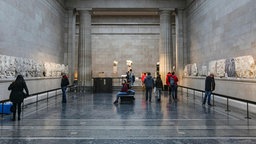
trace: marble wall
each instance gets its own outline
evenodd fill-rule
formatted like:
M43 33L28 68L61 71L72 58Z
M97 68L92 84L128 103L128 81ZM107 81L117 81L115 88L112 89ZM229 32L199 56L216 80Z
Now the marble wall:
M0 40L0 54L3 55L26 58L44 62L64 63L64 52L66 47L64 44L64 28L65 10L62 4L55 0L2 0L0 3L0 31L1 35Z
M256 101L255 93L256 85L256 81L251 79L230 79L220 78L216 77L215 80L216 85L215 90L214 92L232 97L243 99L247 100ZM201 77L183 77L183 79L185 86L191 87L197 89L204 90L205 84L205 78ZM233 106L242 109L240 108L246 109L245 104L245 103L242 104L237 101L233 102L231 101L233 100L229 99L229 104ZM215 96L215 101L217 101L226 105L227 101L226 99L217 99L219 98ZM252 113L252 111L256 112L255 109L255 105L248 105L254 107L249 108ZM202 93L196 93L197 96L202 97ZM189 91L189 93L193 94L193 91ZM182 89L185 90L186 93L186 89Z
M31 93L39 92L60 87L60 77L54 78L50 77L36 78L35 77L42 76L43 69L49 65L54 65L56 66L64 63L64 54L66 50L66 46L64 43L64 33L65 17L66 9L65 11L63 0L0 0L0 53L1 57L0 72L0 100L9 98L9 92L7 89L10 83L13 81L16 74L22 74L26 76L25 78L28 83L28 87ZM50 75L51 68L54 66L50 66L50 70L48 72Z
M61 80L61 78L59 77L47 77L49 78L43 77L45 78L25 78L26 83L30 94L32 94L36 93L53 89L60 88ZM13 83L14 79L9 79L7 80L0 80L0 101L2 100L9 99L10 91L8 91L8 88L12 81Z
M131 67L136 77L140 77L142 72L151 72L153 75L156 70L156 65L159 60L159 54L158 50L159 46L159 16L94 16L92 19L92 73L93 77L101 76L104 71L104 76L109 77L120 77L121 75L125 75L128 70L127 60L131 60L132 62ZM114 65L114 61L118 63Z
M201 1L193 1L189 6L187 10L187 35L188 33L187 45L189 54L188 59L189 59L188 64L194 63L206 65L211 61L224 59L243 56L250 55L254 58L256 57L256 37L254 36L256 31L256 17L253 11L255 11L256 3L254 0L242 0L244 1L236 0L203 0L205 1L199 0Z
M256 7L256 2L253 0L200 0L196 1L189 1L191 2L186 10L187 18L187 38L186 45L188 49L188 55L187 59L189 60L187 64L197 63L199 70L202 66L207 67L207 75L209 71L213 73L217 76L216 85L216 92L239 98L243 98L256 101L254 97L255 87L255 70L256 46L256 39L255 35L256 29L256 16L254 12ZM182 85L196 88L204 89L204 78L194 77L183 77L184 80ZM229 78L217 78L226 76ZM197 75L206 75L200 73ZM202 73L202 70L197 71Z

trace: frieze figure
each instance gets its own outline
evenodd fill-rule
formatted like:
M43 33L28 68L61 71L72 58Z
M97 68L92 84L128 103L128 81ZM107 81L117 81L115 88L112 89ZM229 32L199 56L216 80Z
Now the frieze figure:
M236 77L235 62L234 58L229 58L225 60L225 73L226 73L228 77Z

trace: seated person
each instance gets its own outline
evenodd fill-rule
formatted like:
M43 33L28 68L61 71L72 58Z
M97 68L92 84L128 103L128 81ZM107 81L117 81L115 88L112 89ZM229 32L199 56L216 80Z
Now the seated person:
M118 92L116 96L116 101L115 99L114 104L118 103L118 100L120 96L125 95L134 95L135 93L135 91L133 90L129 90L128 87L129 87L125 79L123 83L122 82L122 87L120 92Z
M130 95L135 95L135 91L131 89L128 89L127 94Z

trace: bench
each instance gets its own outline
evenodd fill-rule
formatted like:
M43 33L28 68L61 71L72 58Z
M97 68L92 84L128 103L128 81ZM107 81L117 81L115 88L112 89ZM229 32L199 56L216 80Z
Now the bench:
M120 98L120 103L133 103L135 99L134 95L121 95Z

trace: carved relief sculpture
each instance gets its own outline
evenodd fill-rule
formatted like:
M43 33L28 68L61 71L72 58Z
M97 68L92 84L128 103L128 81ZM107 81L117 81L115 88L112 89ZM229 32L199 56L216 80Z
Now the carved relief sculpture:
M225 75L225 59L220 59L222 60L217 60L216 63L216 76L220 77L224 77Z
M196 63L195 63L191 65L191 75L196 76L198 75L198 69Z
M225 60L225 73L226 73L228 77L236 77L235 62L234 58L229 58Z
M251 55L247 55L249 56L243 56L234 58L222 59L218 60L214 60L209 62L208 73L212 73L218 77L222 77L224 76L231 77L250 78L256 78L256 68L255 61ZM194 62L194 64L187 64L185 67L184 72L184 76L190 76L192 72L193 77L194 76L196 72L201 76L203 75L207 75L207 68L206 66L202 66L202 69L200 69L197 71L197 66Z
M243 56L239 57L236 57L235 60L235 67L236 73L238 77L250 78L254 78L255 76L255 69L254 71L255 65L254 60L252 56Z
M210 61L209 64L209 72L208 70L209 73L207 74L211 73L215 75L216 75L216 70L217 72L216 67L217 69L216 64L217 64L216 61Z
M0 55L0 79L7 78L15 78L16 75L19 74L23 75L25 77L44 77L42 76L54 77L61 76L61 72L68 73L68 66L66 66L63 64L47 63L43 64L42 62L37 62L34 60L26 58L16 57L8 56L4 55Z

